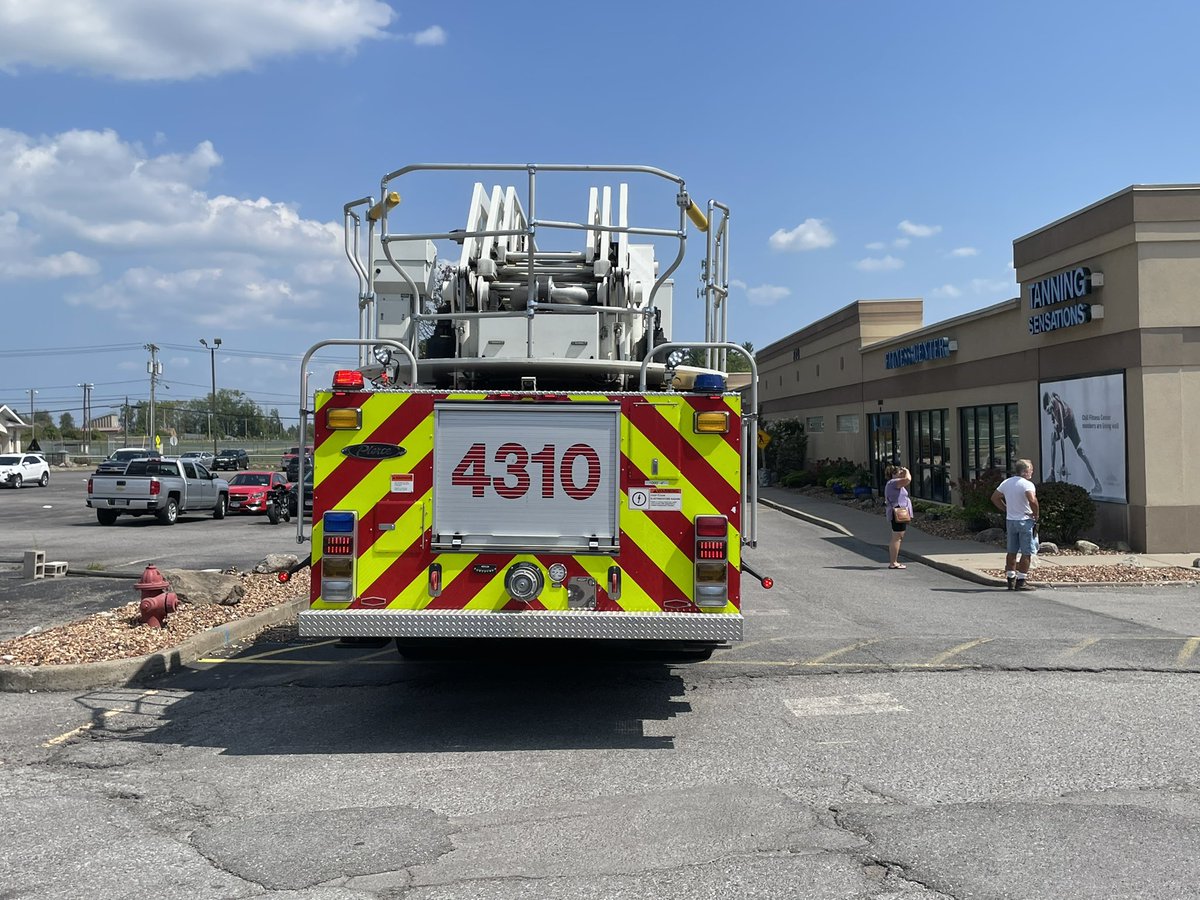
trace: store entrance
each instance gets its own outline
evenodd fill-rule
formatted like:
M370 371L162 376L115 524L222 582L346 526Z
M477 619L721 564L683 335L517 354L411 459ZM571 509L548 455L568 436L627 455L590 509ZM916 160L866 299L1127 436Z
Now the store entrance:
M870 456L869 465L874 478L874 488L881 492L887 481L883 471L890 465L899 465L901 460L897 433L899 418L898 413L891 412L869 413L868 420L868 427L870 447Z

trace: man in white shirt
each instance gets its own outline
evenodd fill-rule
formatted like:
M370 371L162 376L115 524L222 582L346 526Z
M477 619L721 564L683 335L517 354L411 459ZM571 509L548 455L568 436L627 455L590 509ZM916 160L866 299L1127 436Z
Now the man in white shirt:
M1014 464L1017 474L1004 480L998 487L991 497L992 503L1006 515L1007 544L1006 573L1008 590L1030 590L1034 589L1026 582L1033 554L1033 536L1039 514L1039 507L1036 495L1036 487L1029 478L1033 470L1031 460L1020 459Z

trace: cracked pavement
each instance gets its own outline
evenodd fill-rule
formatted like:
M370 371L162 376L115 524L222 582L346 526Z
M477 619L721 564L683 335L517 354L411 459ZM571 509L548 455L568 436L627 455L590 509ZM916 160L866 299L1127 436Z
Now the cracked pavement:
M1200 883L1200 726L1195 713L1200 674L1178 664L1177 636L1191 634L1197 594L1062 595L1037 601L964 591L942 574L909 568L904 585L855 572L851 552L791 524L775 535L774 573L794 554L806 559L805 577L749 597L748 644L701 666L673 667L615 659L509 659L413 665L371 649L268 648L275 663L214 665L138 688L0 696L0 898L312 898L316 900L421 900L547 898L800 898L804 900L1193 899ZM1061 654L1098 634L1089 666ZM966 664L916 665L954 651ZM1018 666L1004 641L1022 645Z

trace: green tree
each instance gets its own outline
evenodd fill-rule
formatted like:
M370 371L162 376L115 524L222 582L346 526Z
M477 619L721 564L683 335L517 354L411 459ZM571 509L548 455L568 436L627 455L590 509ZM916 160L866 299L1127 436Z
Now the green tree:
M727 356L727 369L729 373L740 372L746 372L750 371L750 366L748 361L739 354L730 352ZM754 348L752 342L746 341L740 345L753 357L754 355Z
M61 414L59 418L59 428L61 436L65 440L73 440L80 437L80 431L76 428L72 413L68 411Z

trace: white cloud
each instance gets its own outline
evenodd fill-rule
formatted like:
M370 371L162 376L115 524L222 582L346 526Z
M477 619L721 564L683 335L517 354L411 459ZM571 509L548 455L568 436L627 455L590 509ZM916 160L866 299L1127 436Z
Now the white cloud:
M205 141L186 153L152 155L111 132L76 131L40 138L0 129L0 279L81 276L64 297L78 318L98 309L129 322L144 322L148 314L171 325L251 329L280 322L302 310L323 308L332 296L351 295L353 281L344 258L340 225L305 218L290 204L261 197L253 199L207 194L202 186L222 160L211 144Z
M752 305L761 306L770 306L774 305L791 294L790 288L783 286L764 284L746 290L749 301Z
M962 290L951 284L945 284L931 291L931 296L938 298L959 298L962 294Z
M908 247L911 243L911 239L907 238L897 238L892 242L892 246L897 249L903 249Z
M435 25L414 34L410 37L415 46L440 46L445 44L447 39L447 35L444 29L439 26Z
M890 255L887 255L881 258L866 258L859 261L855 264L856 268L863 271L883 271L901 269L904 265L904 261Z
M939 233L943 228L939 225L925 225L914 223L908 220L902 220L897 227L901 232L911 237L922 238L929 237Z
M830 247L837 241L832 231L825 225L824 220L809 218L790 231L779 229L769 237L769 246L776 251L799 252Z
M248 69L264 61L304 53L342 53L354 51L363 41L384 38L397 13L381 0L124 0L6 0L0 3L0 68L15 72L26 67L84 71L125 80L165 80L195 78ZM435 26L414 36L414 43L441 43L445 35Z
M973 247L958 247L949 252L951 257L973 257L978 255L978 250Z
M880 241L876 241L865 245L865 248L872 251L884 251L887 247L887 243Z
M40 256L37 247L42 242L40 236L21 225L20 217L16 211L0 209L0 281L20 279L53 279L94 274L100 270L97 261L72 250Z

